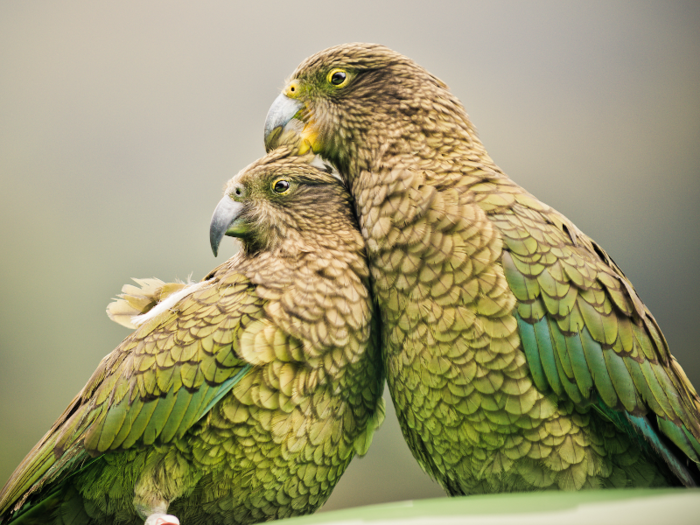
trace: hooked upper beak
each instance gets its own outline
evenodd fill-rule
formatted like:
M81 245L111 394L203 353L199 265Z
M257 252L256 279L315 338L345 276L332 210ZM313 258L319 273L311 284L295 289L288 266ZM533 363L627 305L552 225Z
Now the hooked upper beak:
M265 123L264 132L265 147L267 152L273 150L283 142L280 140L282 135L285 131L292 131L294 135L300 135L303 128L303 124L299 119L291 126L290 121L303 109L303 104L297 100L290 98L282 92L273 102L268 112ZM291 127L296 129L288 129L288 123Z
M222 238L226 235L238 237L244 237L248 230L246 223L240 216L244 208L243 204L233 200L226 194L218 204L215 209L210 224L210 242L212 250L216 257L218 254L218 248Z

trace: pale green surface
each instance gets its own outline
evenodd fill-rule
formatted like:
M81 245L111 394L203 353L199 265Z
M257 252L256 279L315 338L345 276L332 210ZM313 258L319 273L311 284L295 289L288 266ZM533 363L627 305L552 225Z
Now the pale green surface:
M418 525L452 525L477 523L486 525L513 524L540 524L595 525L612 524L621 525L626 523L658 525L667 521L674 525L697 524L700 520L700 489L628 490L526 493L432 499L362 507L275 522L286 525L345 525L365 523L395 525L403 524Z

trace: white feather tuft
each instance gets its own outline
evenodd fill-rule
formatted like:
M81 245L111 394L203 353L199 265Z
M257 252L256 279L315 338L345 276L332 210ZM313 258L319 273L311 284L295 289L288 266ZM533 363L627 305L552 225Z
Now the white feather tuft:
M170 295L163 301L159 303L145 314L132 317L131 321L134 326L138 327L162 313L169 310L185 297L197 290L207 283L204 281L188 285L181 290Z
M342 183L344 182L337 169L328 161L319 155L315 155L313 159L309 164L326 172L330 174Z

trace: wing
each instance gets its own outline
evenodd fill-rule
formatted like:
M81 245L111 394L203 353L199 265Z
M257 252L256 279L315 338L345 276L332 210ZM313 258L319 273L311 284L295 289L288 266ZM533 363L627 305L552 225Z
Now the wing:
M17 468L0 495L0 516L12 507L18 509L29 496L47 483L59 480L74 473L93 458L106 452L159 442L166 443L181 437L201 418L240 380L252 365L238 355L239 334L246 326L263 316L263 301L255 292L254 285L240 273L224 272L172 295L142 318L140 327L103 359L90 380L54 425Z
M679 365L670 353L667 343L651 313L642 302L627 278L602 248L581 232L565 217L527 194L494 192L491 184L481 195L483 206L503 235L504 249L502 261L508 283L518 301L517 314L520 335L535 384L543 392L552 391L579 404L591 403L621 427L633 427L651 443L675 471L672 455L655 436L658 428L692 461L700 463L700 399Z

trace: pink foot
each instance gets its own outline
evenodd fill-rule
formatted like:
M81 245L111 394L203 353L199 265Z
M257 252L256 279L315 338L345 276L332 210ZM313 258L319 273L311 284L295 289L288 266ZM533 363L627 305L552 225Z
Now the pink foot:
M173 515L169 515L160 513L151 514L146 520L144 525L180 525L179 519Z

